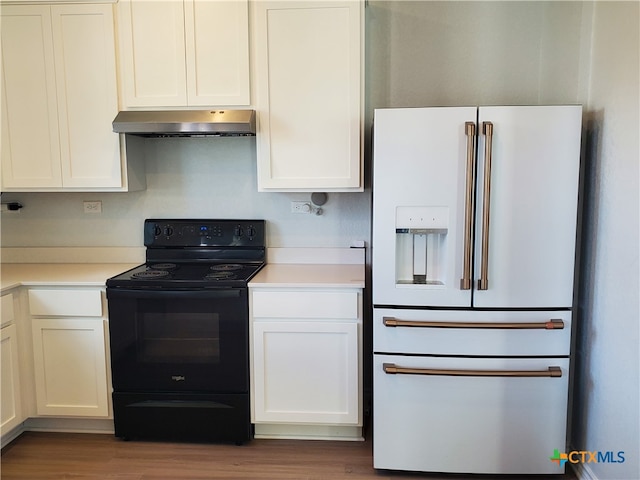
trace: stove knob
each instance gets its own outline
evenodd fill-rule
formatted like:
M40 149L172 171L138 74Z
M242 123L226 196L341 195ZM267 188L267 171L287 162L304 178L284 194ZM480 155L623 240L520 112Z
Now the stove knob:
M156 225L154 229L154 234L156 237L161 235L162 233L162 228L161 230L160 226Z
M236 226L234 232L235 236L240 237L242 237L244 233L242 227L240 226Z
M247 236L251 238L253 238L256 234L256 230L253 226L249 226L247 229Z
M173 235L174 231L173 227L169 226L168 225L165 229L165 234L168 238L169 237L172 235Z

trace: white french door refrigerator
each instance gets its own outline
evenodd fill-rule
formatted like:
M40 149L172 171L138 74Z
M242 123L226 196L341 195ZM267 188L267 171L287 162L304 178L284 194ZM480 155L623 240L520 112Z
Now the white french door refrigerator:
M469 473L543 474L563 473L564 467L553 461L554 450L565 452L577 216L582 108L577 106L490 107L377 109L374 114L373 179L373 230L372 251L374 322L374 467L379 469Z

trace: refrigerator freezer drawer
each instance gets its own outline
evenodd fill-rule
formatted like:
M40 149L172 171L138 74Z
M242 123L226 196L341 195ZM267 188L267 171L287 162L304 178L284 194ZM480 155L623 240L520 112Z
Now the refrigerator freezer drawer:
M565 468L550 460L556 450L565 450L569 360L565 358L521 359L475 358L444 358L374 355L374 469L489 474L560 474ZM451 369L462 375L385 373L385 364L402 368L421 369ZM485 376L484 370L508 372L506 377Z
M463 311L441 310L387 309L374 308L374 353L395 353L453 355L504 356L566 356L570 354L571 311Z

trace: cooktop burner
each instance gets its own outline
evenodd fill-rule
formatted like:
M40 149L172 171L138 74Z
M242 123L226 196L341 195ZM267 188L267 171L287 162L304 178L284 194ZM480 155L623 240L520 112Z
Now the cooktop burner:
M239 270L243 268L243 266L239 264L221 264L219 265L214 265L209 268L213 271L232 271Z
M234 273L226 271L214 271L204 276L205 280L215 280L219 281L221 280L236 279L237 277Z
M137 279L156 279L169 277L169 271L165 270L158 270L150 269L152 270L147 270L139 272L133 273L130 278Z
M172 271L179 267L174 263L157 263L155 264L151 264L150 263L149 268L156 270Z

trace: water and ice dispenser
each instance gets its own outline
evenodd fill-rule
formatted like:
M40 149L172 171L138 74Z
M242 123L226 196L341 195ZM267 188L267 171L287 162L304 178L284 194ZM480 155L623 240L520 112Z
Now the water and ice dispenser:
M404 206L396 208L396 285L429 285L434 286L446 284L444 262L446 257L447 235L449 224L449 208L440 206Z

